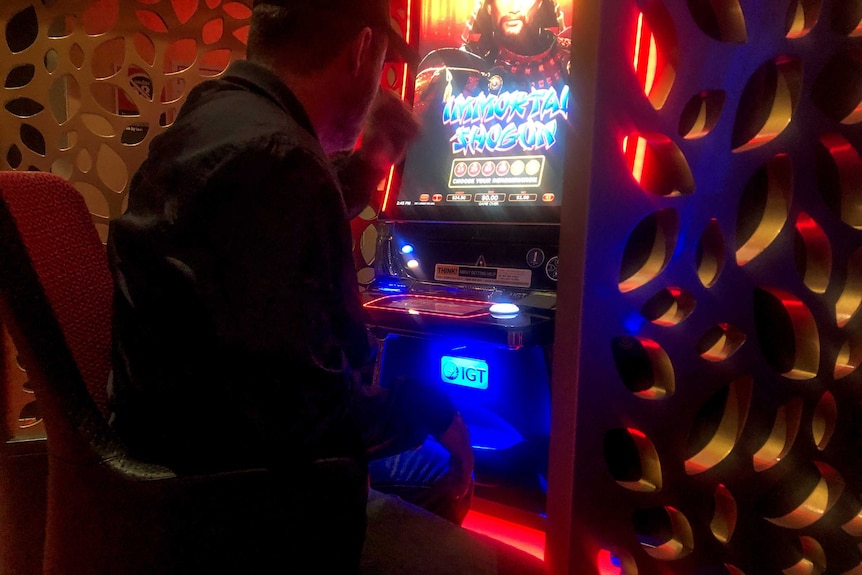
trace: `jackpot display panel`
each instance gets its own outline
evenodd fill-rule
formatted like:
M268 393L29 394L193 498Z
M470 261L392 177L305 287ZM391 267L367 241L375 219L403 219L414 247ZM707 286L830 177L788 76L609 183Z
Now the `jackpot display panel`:
M470 429L476 455L476 494L480 500L495 502L540 520L544 516L550 415L550 362L558 264L558 241L566 128L569 106L569 42L567 16L555 0L411 1L411 44L418 46L421 61L404 97L422 121L422 131L387 188L379 217L374 280L365 293L365 307L378 334L384 337L380 380L406 375L444 387L461 411Z

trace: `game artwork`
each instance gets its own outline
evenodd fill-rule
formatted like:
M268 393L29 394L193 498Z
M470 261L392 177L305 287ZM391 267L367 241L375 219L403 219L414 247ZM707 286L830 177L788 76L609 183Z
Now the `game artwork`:
M419 51L425 55L418 68L413 105L424 126L421 138L408 152L395 209L422 219L434 219L444 211L450 219L518 221L545 208L560 205L566 128L569 105L570 29L556 0L465 0L445 3L449 9L437 8L442 2L424 2ZM467 18L458 24L459 13L462 17L466 8Z

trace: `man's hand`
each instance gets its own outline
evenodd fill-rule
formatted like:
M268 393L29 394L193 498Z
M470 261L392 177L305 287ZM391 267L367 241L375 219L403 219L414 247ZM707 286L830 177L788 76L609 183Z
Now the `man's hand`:
M385 170L403 160L408 144L417 137L420 127L419 121L409 108L393 91L380 89L373 103L365 124L358 153L376 169Z
M436 481L427 494L429 499L450 500L459 500L471 494L473 489L473 468L475 464L472 445L470 441L470 433L460 414L456 412L449 427L435 439L449 452L449 470Z

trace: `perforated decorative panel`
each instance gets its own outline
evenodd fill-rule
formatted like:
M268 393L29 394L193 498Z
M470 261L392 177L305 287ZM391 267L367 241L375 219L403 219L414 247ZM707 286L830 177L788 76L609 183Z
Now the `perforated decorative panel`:
M4 42L0 43L0 77L4 81L0 93L0 169L51 171L72 182L85 198L101 236L105 241L109 221L124 212L129 180L145 158L150 140L171 124L189 91L201 81L221 75L232 60L244 57L252 0L11 0L0 5L0 23ZM376 231L373 225L380 205L377 197L353 224L356 263L361 283L370 282ZM382 79L384 86L401 92L406 71L402 65L388 64ZM406 32L408 17L406 0L393 2L392 17ZM38 421L34 405L28 407L20 424L29 426ZM8 414L10 427L17 428L17 414ZM8 407L15 411L19 399Z
M587 142L570 159L563 226L562 273L555 363L549 559L557 574L862 574L862 268L862 43L862 2L856 0L621 0L612 2L575 2L576 27L589 37L576 39L572 81L583 105L573 126Z
M149 142L171 124L190 90L204 80L220 76L232 60L244 57L252 0L2 0L0 8L0 169L51 171L72 182L85 199L104 242L110 221L124 212L130 178L146 156ZM18 489L44 487L44 477L21 476L0 478L4 496L0 504L0 573L40 573L41 539L37 506L10 505L9 496L24 502ZM0 325L0 386L0 414L3 418L4 441L10 446L23 441L44 439L44 429L23 368L18 364L16 351ZM374 225L380 200L376 198L353 224L355 255L360 281L368 282L376 234ZM382 83L400 91L405 73L403 66L388 65ZM407 30L406 0L393 1L393 20ZM16 466L3 466L0 473L18 473Z

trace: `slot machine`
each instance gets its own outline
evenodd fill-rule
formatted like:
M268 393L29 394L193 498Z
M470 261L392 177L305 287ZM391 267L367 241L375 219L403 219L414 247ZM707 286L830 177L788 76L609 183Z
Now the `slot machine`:
M374 278L362 295L373 328L382 340L381 382L404 374L445 388L461 411L469 427L476 455L475 501L511 512L513 517L543 527L550 423L550 372L558 265L558 240L568 105L569 20L557 0L463 0L452 2L412 0L409 5L411 28L422 59L405 97L422 120L422 133L390 180L378 217Z

